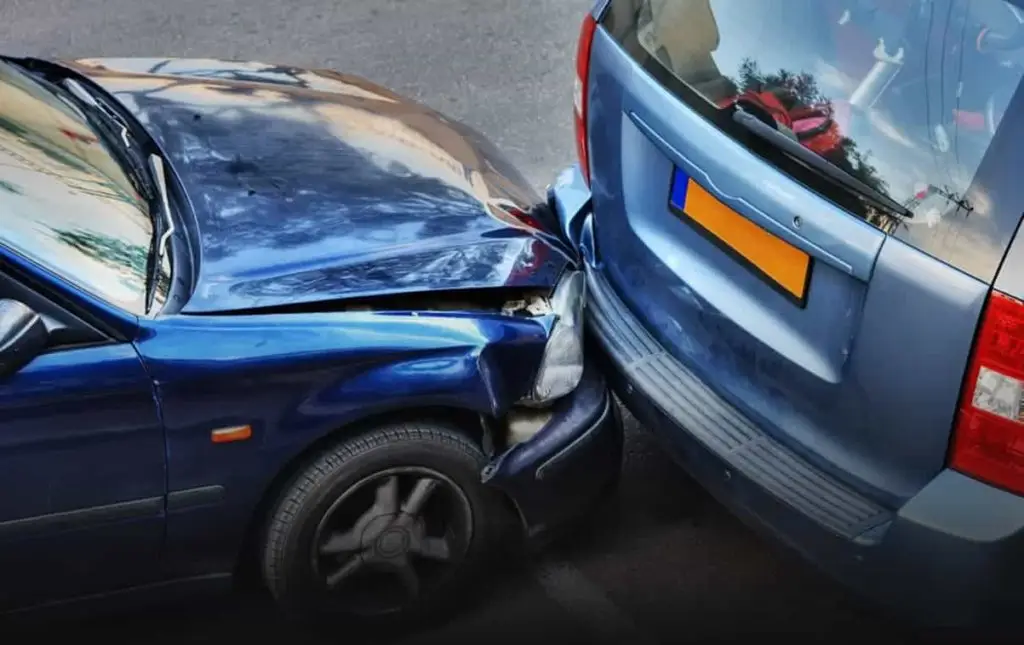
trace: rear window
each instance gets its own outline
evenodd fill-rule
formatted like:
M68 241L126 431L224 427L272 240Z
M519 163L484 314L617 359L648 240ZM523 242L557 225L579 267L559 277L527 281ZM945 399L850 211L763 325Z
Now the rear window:
M861 217L917 247L989 279L1020 217L1019 188L1015 190L1012 216L994 212L992 187L982 180L988 164L1000 164L999 138L1007 135L1003 122L1024 73L1024 12L1004 0L614 0L604 25L620 44L678 96L762 156ZM738 103L820 156L904 207L903 214L870 208L813 173L776 150L770 151L727 117ZM995 258L976 258L979 247ZM963 236L973 237L975 244L963 244Z

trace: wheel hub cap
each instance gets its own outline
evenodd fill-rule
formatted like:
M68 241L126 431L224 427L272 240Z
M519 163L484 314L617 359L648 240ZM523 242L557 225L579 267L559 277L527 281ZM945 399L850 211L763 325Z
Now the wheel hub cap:
M389 559L405 555L408 552L411 541L410 535L405 530L398 528L392 528L384 531L376 541L375 546L375 550L379 556Z
M403 468L386 471L357 484L345 494L324 514L313 540L317 547L313 564L328 592L339 591L356 613L379 614L400 609L419 597L423 585L435 588L456 569L472 534L472 511L464 494L449 480L440 474L420 468ZM335 511L355 492L365 486L374 488L373 503L353 520L357 506L350 507L345 521L334 521ZM367 576L378 577L391 584L366 586ZM357 576L362 580L359 584L347 584ZM428 502L440 490L433 506Z

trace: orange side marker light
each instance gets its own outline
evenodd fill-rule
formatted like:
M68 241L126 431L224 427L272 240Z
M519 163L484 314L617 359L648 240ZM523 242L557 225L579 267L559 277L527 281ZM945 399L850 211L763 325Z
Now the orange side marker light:
M253 433L250 425L242 425L216 429L211 432L211 441L214 443L224 443L244 441L250 439Z

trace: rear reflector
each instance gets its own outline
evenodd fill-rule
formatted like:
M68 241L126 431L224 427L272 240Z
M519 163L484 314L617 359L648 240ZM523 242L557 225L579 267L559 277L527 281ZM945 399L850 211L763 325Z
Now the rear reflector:
M597 25L593 16L588 13L582 24L578 44L576 62L576 72L573 91L575 135L578 159L583 176L589 186L590 181L589 148L587 131L588 85L591 48Z
M965 380L955 428L950 463L951 467L973 477L1019 494L1024 494L1024 302L994 290L986 306Z

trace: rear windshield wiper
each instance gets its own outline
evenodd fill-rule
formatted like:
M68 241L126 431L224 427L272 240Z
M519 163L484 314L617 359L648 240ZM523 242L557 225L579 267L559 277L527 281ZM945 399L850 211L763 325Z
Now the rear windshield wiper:
M780 130L766 123L737 104L732 117L737 124L818 173L851 193L867 206L880 210L889 215L910 220L914 215L910 210L883 193L869 186L839 167L820 156Z

